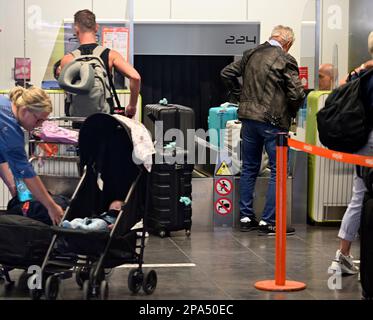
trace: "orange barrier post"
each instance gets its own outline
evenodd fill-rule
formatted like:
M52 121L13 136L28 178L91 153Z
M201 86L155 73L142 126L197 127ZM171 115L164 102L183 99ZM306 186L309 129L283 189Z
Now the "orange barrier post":
M257 289L268 291L297 291L305 289L306 285L301 282L286 280L286 204L287 194L286 190L287 180L287 156L288 150L287 133L281 133L277 135L276 154L276 230L275 263L275 280L269 280L259 281L254 284Z

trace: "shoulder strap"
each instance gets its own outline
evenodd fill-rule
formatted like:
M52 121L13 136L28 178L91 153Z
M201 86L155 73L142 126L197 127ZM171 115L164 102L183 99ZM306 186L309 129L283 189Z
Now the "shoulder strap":
M113 82L113 76L110 70L109 71L109 66L107 63L106 68L106 69L108 76L110 87L112 92L117 106L116 109L113 105L111 112L113 114L117 112L115 111L120 111L120 109L122 109L119 98L117 94L116 89ZM104 51L108 50L109 51L111 49L107 48L104 48L104 50L102 50L101 55Z
M84 54L84 56L79 48L69 53L75 58L87 56L93 56L99 58L105 66L106 67L106 65L103 60L102 58L102 54L107 50L111 50L109 49L98 45L93 49L91 54ZM104 68L106 69L108 68Z
M371 74L373 70L373 68L371 68L369 69L360 71L358 74L353 70L348 74L347 82L358 79L362 79L366 77L366 76Z
M75 58L82 56L81 55L81 51L79 49L75 49L77 50L73 50L72 52L69 53Z
M93 49L92 54L93 55L97 56L101 58L102 53L107 50L111 50L102 46L99 45L97 46Z

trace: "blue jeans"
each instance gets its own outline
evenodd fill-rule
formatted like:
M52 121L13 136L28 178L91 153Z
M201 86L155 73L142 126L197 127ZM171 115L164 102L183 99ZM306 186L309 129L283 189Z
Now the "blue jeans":
M271 172L270 179L266 196L266 201L264 210L262 214L262 220L271 224L275 224L276 167L276 139L277 133L286 131L270 124L248 119L242 119L242 168L240 180L240 218L249 217L251 220L256 218L253 209L253 198L256 180L259 173L263 148L264 146L269 158L269 165Z
M352 242L357 236L360 225L361 215L364 197L367 190L363 179L357 176L355 169L353 180L353 184L352 197L347 209L344 214L338 235L339 238ZM373 131L371 131L367 144L361 149L357 152L357 154L373 156Z

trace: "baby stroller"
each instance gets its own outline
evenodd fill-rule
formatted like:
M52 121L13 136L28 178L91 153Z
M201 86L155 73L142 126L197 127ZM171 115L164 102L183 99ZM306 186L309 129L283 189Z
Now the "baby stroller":
M41 267L43 288L30 289L30 294L33 299L39 299L44 293L47 299L56 299L59 293L59 287L62 280L71 277L75 272L75 278L78 285L83 288L83 299L97 298L108 299L108 286L106 270L124 264L138 264L135 268L131 269L128 276L128 286L131 292L136 293L142 288L147 295L153 293L157 284L157 276L154 270L144 273L142 268L145 245L146 219L148 200L148 194L147 189L149 176L144 167L135 164L132 157L133 147L129 128L112 116L105 114L95 114L87 118L80 130L79 145L81 178L71 200L70 206L65 211L64 220L71 220L75 218L94 217L106 211L112 201L120 199L124 202L112 229L108 231L90 231L57 227L51 227L53 236ZM143 227L139 229L131 229L143 218ZM33 274L29 283L36 283L38 275Z

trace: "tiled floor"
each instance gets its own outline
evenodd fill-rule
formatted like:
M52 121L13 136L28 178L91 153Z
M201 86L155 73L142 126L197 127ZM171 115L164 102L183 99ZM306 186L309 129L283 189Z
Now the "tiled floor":
M258 236L256 232L244 233L228 228L221 228L213 230L203 230L193 229L191 237L187 238L183 232L173 233L172 237L163 239L153 236L148 239L145 254L145 264L153 264L158 276L158 287L152 295L148 296L141 291L135 295L130 292L127 286L128 267L120 267L115 269L109 280L110 291L108 299L143 300L190 300L210 299L231 300L266 300L270 299L285 300L338 300L342 299L361 300L361 290L357 275L341 278L341 289L328 289L328 280L330 276L327 271L339 243L337 237L338 227L317 227L300 225L296 226L296 235L287 237L287 279L304 282L307 286L306 290L295 292L271 292L259 291L254 287L254 283L259 280L274 279L274 273L275 241L274 237ZM81 299L82 293L73 279L63 281L60 299ZM21 291L15 286L10 290L6 290L4 284L0 284L0 299L28 299L27 293ZM352 254L358 259L359 253L359 246L357 241L353 246ZM15 270L11 273L15 280L21 271ZM176 266L183 263L191 264L188 266ZM159 264L171 264L171 266L156 266Z

